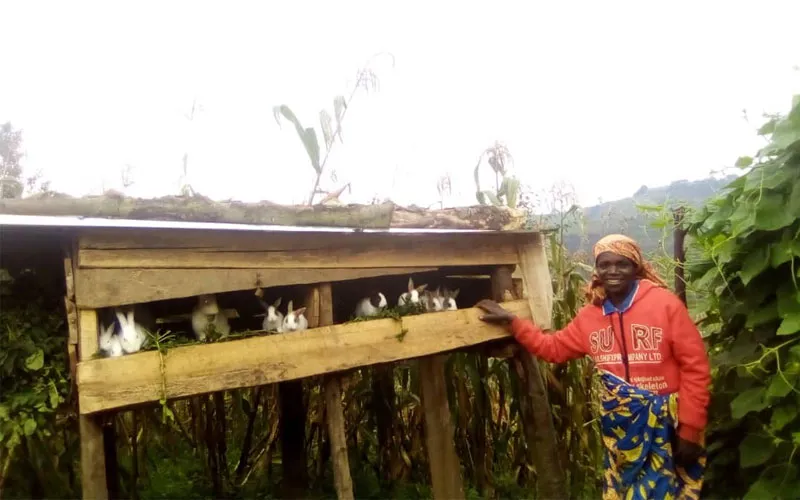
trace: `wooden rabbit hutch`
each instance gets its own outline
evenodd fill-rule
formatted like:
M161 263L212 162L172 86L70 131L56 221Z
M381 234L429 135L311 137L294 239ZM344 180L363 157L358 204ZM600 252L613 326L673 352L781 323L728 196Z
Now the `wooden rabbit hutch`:
M459 462L455 450L444 376L444 353L476 346L508 345L508 332L479 320L480 311L472 306L481 298L503 299L505 307L523 317L534 317L540 325L549 326L552 303L552 287L541 233L524 230L525 215L509 209L482 206L428 211L391 205L290 207L268 204L220 203L197 197L144 200L110 196L79 198L61 197L0 202L0 225L19 224L62 232L65 251L66 299L70 337L68 345L76 374L80 419L83 498L108 498L101 414L159 401L325 375L326 412L338 498L353 498L338 376L356 368L418 358L433 490L435 498L463 498ZM277 287L295 287L295 307L306 306L307 330L171 348L162 356L156 351L144 351L118 357L98 358L98 312L105 308L190 298L203 294L249 293ZM482 276L486 286L478 297L462 290L458 310L427 313L393 319L347 322L340 310L351 309L361 284L371 280L381 285L391 306L411 275L417 283L449 277Z

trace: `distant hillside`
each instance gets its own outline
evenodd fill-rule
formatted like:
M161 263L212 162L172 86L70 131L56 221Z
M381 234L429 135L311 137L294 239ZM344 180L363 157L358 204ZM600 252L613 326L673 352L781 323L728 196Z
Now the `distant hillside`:
M657 249L663 236L663 231L650 227L657 214L647 214L638 209L636 205L662 205L673 207L681 205L698 207L737 177L731 175L723 178L710 178L691 182L683 180L676 181L667 186L651 188L643 186L630 197L589 207L582 208L583 222L582 227L571 227L566 238L567 247L573 251L583 250L588 252L594 243L605 234L614 233L623 233L639 241L644 251L648 252ZM672 243L671 235L665 243L670 250Z

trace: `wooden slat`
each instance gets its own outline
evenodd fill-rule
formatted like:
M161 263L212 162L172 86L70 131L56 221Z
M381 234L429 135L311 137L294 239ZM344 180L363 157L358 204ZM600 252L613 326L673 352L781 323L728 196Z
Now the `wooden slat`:
M283 232L256 232L229 230L210 231L193 229L163 230L131 228L127 229L111 228L104 228L100 230L84 230L79 239L79 248L104 250L121 249L180 249L247 251L265 251L338 247L368 243L383 235L368 233Z
M433 495L434 500L454 500L465 498L461 476L461 465L455 449L454 432L448 400L445 372L446 355L434 355L419 360L420 385L424 415L425 437L431 475Z
M173 230L134 228L88 228L81 230L78 240L78 248L84 250L180 249L189 249L209 251L269 251L367 247L384 244L416 245L427 241L439 244L450 244L464 242L468 245L478 242L485 244L500 242L527 242L538 233L508 233L502 232L480 233L433 233L417 234L352 232L348 233L269 231L261 232L222 230L177 229Z
M255 251L210 251L191 249L137 249L107 250L79 249L79 267L84 268L342 268L455 266L512 264L517 262L516 246L512 241L499 239L494 242L481 239L469 240L463 239L446 242L438 239L399 239L387 240L373 245L305 250Z
M341 388L341 375L334 374L324 377L324 393L326 422L329 434L331 459L333 466L335 488L338 500L352 500L354 496L347 446L346 427L344 415ZM328 326L333 324L333 308L332 287L330 283L321 283L319 287L319 326Z
M529 453L528 459L532 461L539 475L537 484L538 496L544 498L567 498L566 477L559 456L558 442L547 392L538 363L527 351L519 350L512 359L514 370L520 378L520 407L523 418L523 430L529 450L534 449L534 453ZM540 328L549 329L552 325L553 294L552 283L542 234L532 241L519 247L519 267L527 297L527 301L534 320Z
M79 416L80 450L80 456L82 495L84 499L97 499L104 500L108 498L108 490L106 480L104 437L99 415L85 415L80 403L80 385L79 390L79 408L81 412ZM79 342L78 349L81 362L87 362L97 350L98 342L97 316L94 310L79 310L78 314Z
M537 235L532 242L519 246L519 267L524 289L527 295L533 317L539 327L543 329L548 329L552 327L553 293L552 284L542 235Z
M509 336L503 328L486 324L478 319L481 312L476 308L406 317L402 322L388 319L352 323L312 329L302 332L265 336L215 344L180 347L169 350L165 356L166 397L175 398L210 392L261 385L350 369L358 367L413 358L466 347ZM116 358L97 359L81 362L78 367L78 381L81 413L89 413L159 400L162 382L158 352L143 352ZM527 301L515 301L504 304L508 309L523 317L531 317Z
M91 358L94 354L98 352L99 344L98 334L99 334L97 314L95 310L89 309L79 309L78 315L79 319L79 355L81 362Z
M208 293L220 293L264 287L339 281L378 276L401 275L433 271L438 268L397 267L393 268L325 269L112 269L78 269L76 275L76 298L79 308L99 308L187 297Z

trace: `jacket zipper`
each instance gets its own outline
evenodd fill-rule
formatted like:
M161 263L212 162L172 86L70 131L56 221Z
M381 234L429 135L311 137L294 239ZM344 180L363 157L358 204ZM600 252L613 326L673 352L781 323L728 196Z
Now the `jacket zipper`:
M620 335L622 343L621 345L622 349L622 359L625 371L625 381L628 382L630 381L629 363L627 346L625 338L625 333L623 321L623 314L619 311Z

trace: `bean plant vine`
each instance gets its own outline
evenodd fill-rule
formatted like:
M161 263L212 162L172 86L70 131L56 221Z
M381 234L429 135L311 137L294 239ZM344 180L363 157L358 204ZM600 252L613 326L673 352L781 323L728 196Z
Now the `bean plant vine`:
M798 284L800 257L800 96L796 96L786 116L772 116L758 131L769 143L754 155L740 157L735 165L745 171L720 194L689 216L687 226L694 252L686 267L689 280L697 291L705 290L698 305L703 317L700 326L709 345L713 369L713 396L710 410L709 463L705 486L706 492L715 496L745 498L791 498L800 490L797 457L800 440L800 292Z

